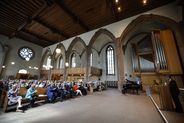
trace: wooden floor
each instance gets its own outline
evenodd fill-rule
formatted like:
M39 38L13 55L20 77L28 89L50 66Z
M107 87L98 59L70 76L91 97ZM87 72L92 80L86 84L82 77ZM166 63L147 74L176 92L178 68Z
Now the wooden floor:
M120 93L117 89L109 89L102 92L96 92L91 95L89 95L68 100L61 102L57 102L54 104L45 104L38 107L27 110L25 113L14 112L4 113L1 112L0 117L0 123L131 123L163 123L163 121L153 104L148 97L144 94L138 95L128 94L124 95Z

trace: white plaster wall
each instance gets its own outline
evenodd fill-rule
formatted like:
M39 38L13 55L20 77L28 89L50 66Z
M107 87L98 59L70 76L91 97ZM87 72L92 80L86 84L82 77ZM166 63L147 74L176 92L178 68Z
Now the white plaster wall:
M112 33L113 33L116 38L120 37L123 31L127 26L130 22L139 16L143 14L154 14L164 16L172 19L178 22L182 20L181 9L177 6L175 2L174 2L158 8L148 11L132 17L125 19L109 25L100 28L103 28L104 28L108 30ZM76 37L80 37L86 44L87 45L88 45L91 39L97 30L101 29L99 28L94 30L84 33L80 35L76 36ZM73 37L72 38L62 41L62 42L66 49L67 50L70 44L75 37ZM49 47L53 53L57 44L60 44L58 43L44 48L43 52L41 53L43 54L46 48L47 49Z
M97 68L101 68L100 65L100 59L98 54L96 50L92 49L92 56L93 54L92 62L92 66Z
M87 58L86 54L87 56L86 52L84 52L81 57L81 65L79 66L84 67L86 67L86 61L87 60L86 56Z
M14 38L10 39L7 37L3 35L0 35L0 42L9 46L9 51L6 57L5 65L6 67L3 72L3 78L7 78L5 77L11 75L15 76L19 69L24 69L28 70L28 72L32 75L39 75L39 70L31 69L29 69L29 66L34 67L39 67L40 62L41 58L41 56L43 48L39 46L20 39ZM22 46L27 46L33 49L35 53L35 55L33 59L29 61L22 60L19 56L18 53L19 48L24 47ZM15 65L11 65L11 62L15 62Z

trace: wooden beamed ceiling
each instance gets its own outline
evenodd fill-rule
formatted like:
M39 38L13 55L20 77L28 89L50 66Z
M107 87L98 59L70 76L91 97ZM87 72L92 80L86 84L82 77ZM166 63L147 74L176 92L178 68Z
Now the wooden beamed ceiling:
M147 5L143 5L141 0L119 0L119 4L115 3L115 0L0 0L0 34L6 35L10 38L14 38L16 37L41 46L44 47L51 45L69 38L86 32L118 21L132 16L149 10L169 3L175 0L148 0ZM118 12L117 7L121 5L121 12Z

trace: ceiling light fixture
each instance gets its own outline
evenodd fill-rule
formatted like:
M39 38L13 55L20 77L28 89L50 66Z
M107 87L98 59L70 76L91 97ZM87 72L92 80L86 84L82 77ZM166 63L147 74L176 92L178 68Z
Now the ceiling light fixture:
M119 13L120 11L121 13L121 9L122 10L120 6L117 8Z
M115 3L118 4L119 2L119 0L115 0Z
M147 2L147 0L142 0L143 5L147 5L148 0Z
M14 63L16 62L11 62L12 65L16 64Z
M68 61L67 63L66 61L65 66L68 67L69 65Z

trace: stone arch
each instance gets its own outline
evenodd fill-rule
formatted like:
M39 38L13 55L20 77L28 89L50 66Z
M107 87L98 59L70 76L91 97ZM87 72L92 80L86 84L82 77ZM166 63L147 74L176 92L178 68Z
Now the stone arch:
M116 38L111 32L106 29L99 29L99 30L95 32L95 33L91 39L89 45L87 46L92 46L98 37L102 34L104 34L110 37L112 40L113 41L115 42Z
M45 58L50 55L52 60L52 56L51 49L49 48L47 49L46 50L43 55L41 59L41 60L40 64L41 62L40 67L40 71L42 67L44 62Z
M79 37L75 37L77 38L73 39L67 51L70 52L75 45L78 41L82 43L85 48L86 48L86 45L84 41L82 41L84 40Z
M88 59L90 59L90 54L92 53L92 49L96 51L99 57L100 55L100 54L103 48L109 43L115 43L116 39L116 38L109 30L101 28L102 29L100 29L97 31L95 33L92 37L89 43L88 48L89 53L88 54ZM97 40L100 35L102 35L103 34L109 37L112 41L113 42L108 42L104 44L101 45L100 49L96 48L94 45L96 40Z
M53 67L56 68L57 62L56 64L58 57L62 56L65 64L66 52L66 50L63 44L61 43L59 43L56 47L53 53ZM57 54L56 51L57 48L61 49L61 53Z
M63 44L61 43L59 43L56 47L53 53L53 57L54 56L56 55L56 49L59 48L61 49L61 54L66 52L66 50ZM63 49L63 53L62 51Z
M182 34L181 28L177 22L167 17L153 14L144 14L139 16L131 22L128 25L122 33L120 37L120 44L122 48L127 42L126 43L128 35L133 31L131 30L135 30L139 27L137 26L145 23L148 22L158 22L164 25L168 28L172 30L175 36L177 44L176 42L176 44L179 49L179 54L182 60L183 65L184 63L184 54L182 54L183 49L184 51L184 46Z
M78 54L81 55L81 53L83 53L85 49L86 51L86 47L87 47L85 43L80 37L75 37L77 38L73 39L66 53L66 57L67 61L68 61L73 50L73 48L77 43L78 42L82 43L82 44L84 48L82 52ZM78 53L78 52L77 51L77 53Z

